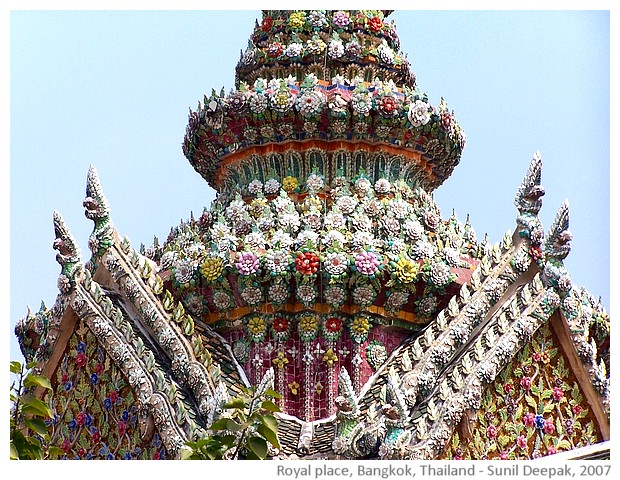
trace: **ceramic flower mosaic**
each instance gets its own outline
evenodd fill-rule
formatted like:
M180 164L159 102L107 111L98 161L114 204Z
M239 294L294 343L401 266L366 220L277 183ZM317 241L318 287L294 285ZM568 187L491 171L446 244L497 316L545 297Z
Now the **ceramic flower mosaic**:
M557 347L549 328L545 326L536 334L531 343L524 348L510 365L499 374L495 381L482 396L482 405L474 421L473 438L462 438L458 434L454 435L445 454L445 459L509 459L524 460L542 457L600 441L600 433L597 429L583 392L570 372L567 359Z
M338 285L350 289L352 303L362 308L376 304L393 311L406 307L405 293L425 294L423 303L409 303L409 309L424 318L436 311L447 289L459 277L454 268L470 268L468 257L477 252L468 244L463 244L458 232L468 227L454 221L433 223L433 230L425 228L425 215L437 207L432 203L419 203L428 199L424 192L401 188L402 193L393 188L387 179L377 180L379 191L391 192L377 195L373 183L361 175L350 184L335 183L331 186L314 173L307 178L286 177L278 194L266 197L258 190L244 198L239 195L224 209L225 214L218 213L222 207L216 203L202 216L215 222L194 227L188 223L172 237L165 248L165 256L175 255L169 277L173 292L197 291L187 308L196 313L204 313L260 304L265 294L274 304L284 304L292 293L302 303L311 307L322 300L336 308L347 299ZM213 245L212 249L186 250L181 240L190 235L204 245ZM253 233L240 236L236 234L240 221ZM251 206L260 199L261 210L253 215ZM314 211L323 221L313 225L311 217ZM386 227L385 217L393 219L394 227ZM296 188L289 193L284 190L288 182ZM304 219L302 223L291 223L290 218ZM352 219L364 217L364 222L354 223ZM224 239L228 248L219 248ZM392 238L385 242L385 234ZM379 295L386 288L386 296Z
M328 140L340 138L398 143L411 151L430 151L439 161L422 186L431 189L440 184L457 164L467 139L443 99L436 106L429 103L427 96L418 89L406 58L399 50L399 42L393 22L385 21L386 12L377 10L339 11L310 11L266 11L237 67L236 89L227 96L212 94L191 114L183 146L184 153L196 170L216 188L225 188L221 177L216 175L221 157L241 151L252 146L291 140ZM284 178L284 189L289 192L296 187ZM229 171L231 184L236 184L234 172Z
M98 344L86 327L82 327L70 338L68 355L63 358L63 362L54 379L55 391L49 402L55 414L54 419L47 424L54 445L60 447L64 452L64 459L166 459L166 450L156 432L150 439L142 439L139 424L139 418L134 395L127 381Z

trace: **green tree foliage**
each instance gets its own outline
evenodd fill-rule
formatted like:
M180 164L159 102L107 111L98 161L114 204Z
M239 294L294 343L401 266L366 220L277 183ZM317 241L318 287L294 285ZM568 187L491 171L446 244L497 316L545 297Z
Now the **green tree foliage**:
M10 361L10 371L14 378L10 388L10 456L11 460L24 459L41 459L56 458L63 451L55 447L49 447L49 435L45 421L53 419L53 413L47 404L35 396L34 392L37 387L52 390L49 380L44 376L35 374L30 371L32 364L25 366L17 361Z
M281 411L272 400L281 397L278 393L270 389L260 394L253 388L246 388L241 394L223 405L224 412L222 416L213 423L209 429L213 434L193 442L186 442L187 447L181 454L181 459L233 459L265 459L269 452L269 445L276 449L280 448L278 436L278 422L273 413Z

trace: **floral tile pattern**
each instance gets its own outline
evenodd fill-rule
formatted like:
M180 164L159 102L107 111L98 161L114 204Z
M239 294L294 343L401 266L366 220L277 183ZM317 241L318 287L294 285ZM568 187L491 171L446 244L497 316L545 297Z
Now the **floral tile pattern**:
M157 433L153 434L149 440L142 440L139 427L139 416L134 395L127 381L98 344L92 333L84 326L80 326L71 338L66 352L53 379L54 394L46 399L55 413L54 419L48 423L52 444L59 447L65 452L64 459L166 459L166 451Z
M544 325L535 335L531 343L525 347L501 373L483 395L481 407L469 428L473 433L472 438L465 438L455 433L441 459L495 459L528 460L593 444L602 441L602 436L575 377L571 374L566 358L558 347L558 342L548 325Z

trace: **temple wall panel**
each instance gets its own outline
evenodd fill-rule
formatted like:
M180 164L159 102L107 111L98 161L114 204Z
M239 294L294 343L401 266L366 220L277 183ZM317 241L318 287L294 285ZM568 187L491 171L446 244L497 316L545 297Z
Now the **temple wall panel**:
M48 423L48 430L52 439L51 444L60 448L65 452L64 459L166 459L166 451L156 430L143 440L140 429L140 422L136 396L124 375L101 346L88 328L81 321L69 340L66 350L51 379L54 390L45 399L54 413L54 419Z
M549 325L545 324L536 333L531 342L523 348L486 389L482 397L482 404L479 411L462 420L453 435L440 459L506 459L527 460L577 448L603 441L603 436L578 381L571 371L561 344Z

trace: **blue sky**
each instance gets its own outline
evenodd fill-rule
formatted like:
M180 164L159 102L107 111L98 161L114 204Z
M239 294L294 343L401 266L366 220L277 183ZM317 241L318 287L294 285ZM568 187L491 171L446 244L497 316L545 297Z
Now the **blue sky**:
M244 49L260 11L29 11L10 13L10 295L9 334L11 359L22 359L12 331L29 304L36 312L42 300L53 306L60 267L55 260L52 210L59 210L80 245L84 261L88 260L87 240L93 224L84 217L82 207L89 164L96 166L118 230L136 245L152 243L154 234L163 242L171 228L209 204L215 195L183 156L181 147L189 110L212 89L229 91L234 85L234 70L240 50ZM570 203L570 228L573 233L572 250L566 262L575 284L585 286L594 296L600 296L610 313L610 16L608 11L464 11L397 11L391 15L420 87L436 105L443 96L468 136L467 147L453 176L433 194L446 219L454 209L462 222L468 214L480 240L487 232L492 243L500 241L504 233L515 228L516 210L512 201L535 151L540 150L543 161L542 182L547 191L540 216L547 231L564 198Z

